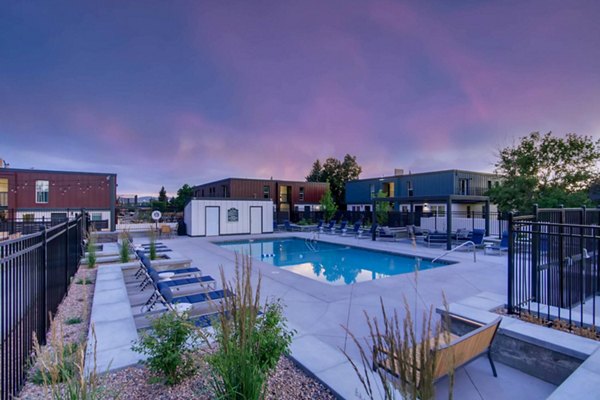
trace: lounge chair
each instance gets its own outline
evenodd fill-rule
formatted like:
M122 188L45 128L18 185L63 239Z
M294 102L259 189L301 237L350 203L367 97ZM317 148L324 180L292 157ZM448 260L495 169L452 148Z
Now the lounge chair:
M351 232L354 235L358 235L359 232L361 228L362 224L362 222L360 221L358 221L353 224L353 228Z
M474 229L471 234L471 236L470 240L474 243L476 247L482 247L485 234L485 229Z
M290 223L289 219L284 221L284 226L286 231L300 231L301 229L301 227L299 225Z
M342 221L339 227L335 229L334 233L337 233L343 236L344 236L347 230L347 225L348 221L344 221L346 220Z
M491 355L491 347L501 321L503 317L498 317L493 321L485 325L472 320L468 320L460 317L462 321L470 325L477 326L476 329L462 336L457 336L451 335L452 338L449 344L443 344L443 334L440 340L436 355L436 363L433 378L437 380L454 371L458 368L483 355L486 354L489 360L494 378L498 376ZM384 349L373 347L373 369L375 372L378 368L382 368L395 375L397 368L392 366L390 358L389 349Z
M368 231L364 229L360 229L356 236L357 240L358 239L372 238L373 233L376 233L379 226L379 225L375 223L375 224L372 225ZM365 232L368 232L368 235L364 235Z
M446 233L434 232L433 233L429 233L426 237L425 235L424 241L427 245L429 247L433 244L443 244L447 243L448 239Z
M328 226L324 228L322 228L322 232L333 234L335 231L336 220L331 220Z
M323 227L324 221L321 219L315 227L313 227L312 231L322 231Z
M501 255L503 251L508 251L508 231L503 231L502 236L500 244L489 244L485 246L484 250L484 254L487 254L488 250L492 252L497 255Z

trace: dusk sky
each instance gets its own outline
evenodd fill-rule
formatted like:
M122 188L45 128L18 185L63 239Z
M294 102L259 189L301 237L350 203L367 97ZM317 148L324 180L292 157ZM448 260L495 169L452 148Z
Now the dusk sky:
M11 167L108 172L118 173L119 194L156 194L162 185L172 194L184 183L197 184L230 176L303 180L315 159L356 155L364 178L392 174L395 167L417 172L441 169L493 170L496 151L532 131L585 134L600 138L600 1L320 1L127 1L101 2L21 1L5 0L0 6L0 155Z

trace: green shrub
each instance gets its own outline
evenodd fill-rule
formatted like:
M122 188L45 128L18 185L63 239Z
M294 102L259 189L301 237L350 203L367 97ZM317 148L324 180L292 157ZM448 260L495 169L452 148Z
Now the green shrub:
M85 279L78 279L74 282L77 284L84 285L88 285L93 283L93 281L88 278L83 278Z
M129 239L125 236L127 235L123 235L120 247L120 259L121 263L126 263L129 261L130 255L130 244Z
M241 270L236 257L235 280L233 284L226 282L223 270L221 268L221 278L227 291L235 292L235 296L227 296L221 304L219 321L214 325L218 347L207 358L212 374L211 385L217 398L224 399L246 399L251 400L264 398L265 384L269 374L275 367L281 355L288 354L293 332L287 329L282 306L279 301L265 304L260 314L260 273L255 291L251 284L251 259L243 256Z
M181 315L169 310L152 321L152 328L148 333L142 334L141 338L131 347L135 351L149 356L144 362L152 372L156 373L162 381L168 385L174 385L194 373L196 366L193 355L198 343L198 337L195 326L190 322L185 314Z
M153 230L150 234L150 245L149 250L150 260L155 260L157 257L156 240L156 236Z
M87 256L88 268L95 268L97 259L96 254L96 241L94 236L90 233L88 236L87 249Z
M65 322L66 325L71 325L78 324L82 322L82 318L80 317L72 317L65 320Z

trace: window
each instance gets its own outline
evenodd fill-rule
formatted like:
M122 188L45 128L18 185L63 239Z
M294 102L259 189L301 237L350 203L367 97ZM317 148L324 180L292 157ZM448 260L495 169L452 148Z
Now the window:
M26 213L28 214L23 214L22 217L23 222L33 222L34 220L34 214L32 213Z
M469 188L468 179L460 179L459 182L459 194L462 195L468 195Z
M370 184L370 196L371 198L375 198L375 186L374 184Z
M263 188L263 198L268 199L270 199L270 186L266 185Z
M430 207L431 213L435 216L441 217L445 216L445 205L431 205Z
M201 191L201 197L204 197L205 196L205 192L203 188Z
M91 213L91 221L101 221L102 219L102 213Z
M487 182L487 188L490 189L492 188L492 182L493 181L489 180Z
M0 207L7 207L8 205L8 179L0 179Z
M36 203L48 203L49 187L49 181L45 180L39 180L37 181L36 182Z
M300 187L299 190L299 201L304 201L304 187Z
M228 189L227 185L222 185L222 189L223 197L228 197Z
M409 197L412 197L413 195L413 190L412 181L407 181L407 193Z
M279 195L279 202L282 203L289 203L288 198L288 186L280 186Z

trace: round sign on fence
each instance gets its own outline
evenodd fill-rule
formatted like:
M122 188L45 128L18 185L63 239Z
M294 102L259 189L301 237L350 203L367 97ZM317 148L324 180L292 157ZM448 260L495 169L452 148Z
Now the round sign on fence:
M162 215L160 211L156 210L154 210L151 215L152 219L156 221L158 221L161 217Z

